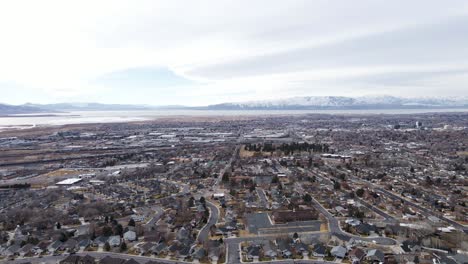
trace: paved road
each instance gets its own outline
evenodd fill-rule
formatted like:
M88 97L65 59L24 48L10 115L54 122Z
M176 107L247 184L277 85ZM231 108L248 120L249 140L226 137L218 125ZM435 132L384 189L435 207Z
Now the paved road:
M327 219L329 223L330 232L334 235L343 240L347 241L354 237L357 240L363 240L361 241L371 242L382 245L395 245L398 243L394 239L383 237L363 237L347 233L342 230L337 219L314 198L312 198L312 202L315 208L321 212Z
M356 200L370 210L371 210L377 214L385 218L386 221L391 222L396 222L396 219L392 216L380 209L375 206L370 204L362 199L355 197Z
M200 231L198 235L198 241L203 242L207 241L209 237L209 235L210 227L218 222L219 216L219 209L212 203L208 201L206 201L206 206L209 208L210 212L210 216L207 223Z
M158 206L154 208L156 212L154 216L145 224L145 229L150 230L151 230L152 227L155 227L156 221L157 223L162 216L163 216L164 212L163 208L162 208Z
M226 239L225 238L226 252L227 256L226 257L227 263L231 264L232 263L241 263L240 260L240 255L241 257L240 250L240 242L232 240Z
M405 203L410 205L420 210L426 217L433 216L437 217L442 220L461 230L466 233L468 233L468 226L466 226L462 225L457 222L440 215L434 215L434 213L430 210L423 207L413 202L406 199L403 199ZM394 199L402 200L402 197L399 196L389 191L383 189L379 187L373 186L374 189Z
M241 263L241 254L239 245L241 241L255 241L268 240L272 238L258 237L250 237L248 238L241 238L225 239L226 246L227 250L227 264L237 264ZM291 264L295 263L297 264L301 263L305 264L322 263L337 263L333 262L314 260L279 260L277 261L263 261L258 263L267 264Z
M101 259L108 256L115 258L126 259L133 259L142 264L146 263L150 261L154 261L158 263L166 264L187 263L191 262L176 261L172 260L160 259L151 257L137 256L125 254L108 252L85 252L75 254L81 256L89 255L97 259ZM12 263L19 264L29 262L36 264L43 263L57 263L61 260L67 257L64 256L45 256L42 258L29 258L19 259L12 261L7 262Z
M257 187L256 190L258 197L259 197L260 205L263 208L268 208L268 200L266 196L265 191L261 188Z
M465 226L457 222L447 218L439 214L434 214L434 212L420 205L398 195L390 191L383 189L375 184L357 177L351 175L344 171L342 171L346 173L348 178L366 185L370 188L387 196L395 200L404 200L404 202L416 208L422 212L424 216L428 217L430 216L434 216L459 229L468 234L468 226Z

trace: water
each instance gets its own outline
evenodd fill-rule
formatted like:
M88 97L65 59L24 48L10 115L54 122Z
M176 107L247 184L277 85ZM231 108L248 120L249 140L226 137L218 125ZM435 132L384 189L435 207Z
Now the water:
M409 114L439 112L468 112L468 109L382 109L378 110L267 110L173 110L157 110L135 111L88 111L53 114L28 115L0 117L0 130L29 128L37 126L43 126L90 123L130 122L135 121L142 121L155 120L159 118L182 116L192 116L196 117L205 116L256 116L279 115L323 114Z

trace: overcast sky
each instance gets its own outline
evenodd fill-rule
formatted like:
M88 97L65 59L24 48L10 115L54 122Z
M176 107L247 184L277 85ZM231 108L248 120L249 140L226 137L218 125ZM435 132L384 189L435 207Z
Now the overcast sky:
M56 1L0 1L0 102L18 104L27 102L42 103L71 101L84 102L201 105L231 101L270 99L298 96L331 95L354 96L370 95L419 96L468 96L468 1L404 0L365 0L245 1L202 0L192 1L117 1Z

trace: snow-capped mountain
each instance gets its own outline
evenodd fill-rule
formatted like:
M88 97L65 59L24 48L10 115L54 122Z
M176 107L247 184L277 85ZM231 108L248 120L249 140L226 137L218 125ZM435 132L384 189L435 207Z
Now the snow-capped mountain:
M306 97L294 97L285 99L254 101L234 103L226 103L208 106L211 109L369 109L392 108L396 109L401 108L463 108L468 107L468 97L454 98L405 98L390 96L372 96L354 97L332 96L308 96Z

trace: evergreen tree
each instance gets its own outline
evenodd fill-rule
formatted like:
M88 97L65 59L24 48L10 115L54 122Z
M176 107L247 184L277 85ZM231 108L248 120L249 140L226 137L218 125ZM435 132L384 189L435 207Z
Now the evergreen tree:
M123 252L127 250L127 246L125 242L122 242L120 246L120 251Z
M110 245L107 241L104 245L104 250L106 251L110 251L111 249Z

